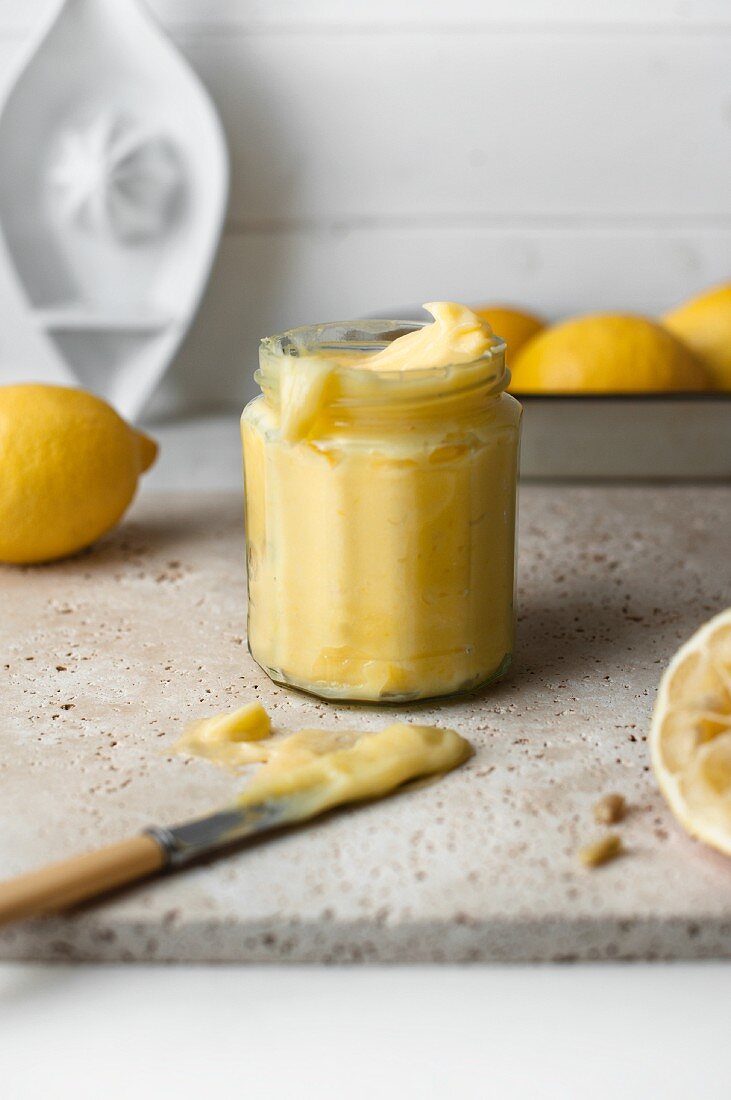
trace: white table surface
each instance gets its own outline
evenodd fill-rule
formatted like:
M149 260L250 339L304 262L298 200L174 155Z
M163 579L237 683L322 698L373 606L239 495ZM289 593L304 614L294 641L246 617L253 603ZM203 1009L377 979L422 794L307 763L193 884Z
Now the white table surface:
M393 1098L562 1098L643 1098L725 1100L731 1095L731 1060L727 1052L731 968L725 963L699 964L604 964L596 966L508 966L380 968L301 968L0 965L0 1095L8 1100L174 1097L178 1100L230 1093L248 1097ZM229 488L240 483L236 417L153 429L163 445L161 460L146 484L155 488Z
M556 1098L560 1100L651 1100L726 1100L731 1094L731 1060L728 1056L729 968L721 965L633 965L382 969L264 968L41 967L0 965L0 1061L3 1097L9 1100L73 1100L224 1097L342 1100L456 1098L463 1100Z

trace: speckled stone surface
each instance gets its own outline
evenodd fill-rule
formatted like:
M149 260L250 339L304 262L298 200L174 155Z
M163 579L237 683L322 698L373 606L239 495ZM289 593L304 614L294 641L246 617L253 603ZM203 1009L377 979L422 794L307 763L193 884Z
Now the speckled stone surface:
M376 804L348 810L193 870L147 884L75 915L26 923L0 932L0 958L355 962L699 957L731 955L731 862L687 838L674 824L649 773L646 735L658 677L675 648L703 621L730 602L731 487L528 487L521 494L519 645L514 669L507 682L457 701L386 710L331 705L273 686L247 655L240 500L236 494L150 494L136 506L126 523L93 551L56 566L0 570L0 685L0 876L9 875L129 834L152 822L171 823L212 809L235 792L238 780L202 762L186 762L167 751L188 720L259 697L280 729L317 724L378 727L395 715L454 726L473 741L477 753L466 766L442 780ZM597 835L591 805L610 789L624 793L632 808L622 830L628 853L594 873L579 868L575 849Z

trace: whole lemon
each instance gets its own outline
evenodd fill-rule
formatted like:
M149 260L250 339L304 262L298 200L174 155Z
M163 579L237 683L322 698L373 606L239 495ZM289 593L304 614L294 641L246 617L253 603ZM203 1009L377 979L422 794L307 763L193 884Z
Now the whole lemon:
M526 342L545 328L545 322L536 315L520 309L511 307L486 304L474 307L474 312L489 323L494 333L503 339L507 345L506 354L506 363L511 361L509 357L514 356Z
M158 444L126 423L106 402L82 390L47 384L19 384L0 387L0 561L8 563L32 563L56 559L73 553L92 543L117 523L134 497L139 475L154 462Z
M635 393L699 391L709 388L711 382L704 366L685 345L663 327L640 316L605 313L572 319L547 329L529 342L518 354L512 365L512 390L521 393Z
M717 388L731 391L731 284L725 284L712 289L688 301L665 314L662 320L666 327L679 337L703 360L711 374Z

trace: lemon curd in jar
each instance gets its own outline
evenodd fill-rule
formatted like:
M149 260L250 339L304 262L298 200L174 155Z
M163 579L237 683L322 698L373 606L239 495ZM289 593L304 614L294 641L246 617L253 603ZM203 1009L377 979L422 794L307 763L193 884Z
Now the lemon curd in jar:
M511 661L514 630L514 558L520 406L505 390L504 344L469 309L449 303L432 303L433 325L388 321L362 321L297 329L262 341L257 379L263 394L247 406L241 419L244 455L249 605L248 639L252 655L274 680L329 698L398 702L469 690L503 674Z

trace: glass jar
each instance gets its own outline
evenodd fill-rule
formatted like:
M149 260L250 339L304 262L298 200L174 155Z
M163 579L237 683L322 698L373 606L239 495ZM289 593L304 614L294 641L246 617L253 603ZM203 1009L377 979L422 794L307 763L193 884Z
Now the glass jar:
M249 600L248 635L250 653L273 680L331 699L400 702L467 691L502 676L510 665L514 635L516 489L521 405L506 393L505 345L499 338L477 362L452 367L378 372L347 364L348 357L376 351L420 324L382 320L300 328L262 340L257 378L263 394L247 405L242 416Z

